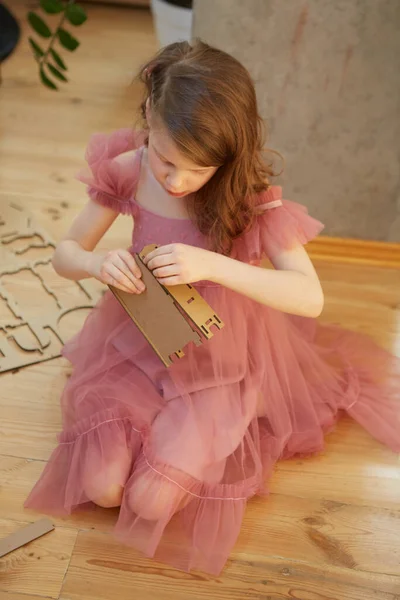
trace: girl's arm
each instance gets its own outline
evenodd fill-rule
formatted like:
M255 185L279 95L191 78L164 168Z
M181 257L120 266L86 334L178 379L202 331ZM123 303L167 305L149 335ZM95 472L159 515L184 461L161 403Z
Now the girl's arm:
M144 290L144 283L140 281L141 273L132 255L126 250L121 249L103 253L95 253L94 250L98 243L117 217L118 213L109 208L101 206L90 200L75 220L66 235L57 246L53 258L53 265L56 272L67 279L78 280L90 277L94 277L106 284L114 286L131 293L139 293Z
M148 255L145 262L162 284L168 286L205 280L211 281L227 287L260 303L281 311L307 317L318 317L323 307L323 292L316 272L304 248L299 246L281 253L273 260L276 271L246 264L219 254L179 243L159 248Z
M302 246L298 246L290 250L280 253L274 260L274 270L249 265L220 255L215 255L213 262L211 280L222 285L247 296L256 301L281 311L307 317L316 317L321 314L324 303L324 297L320 282L310 259Z

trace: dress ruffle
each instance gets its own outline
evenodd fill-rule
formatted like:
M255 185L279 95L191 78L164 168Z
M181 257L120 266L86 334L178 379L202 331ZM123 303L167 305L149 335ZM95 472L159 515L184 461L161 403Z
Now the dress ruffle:
M98 203L122 214L134 214L136 207L132 201L138 182L140 171L140 153L137 153L124 163L119 162L115 159L126 152L140 149L144 142L146 134L142 131L136 132L131 129L121 129L111 134L95 134L90 138L85 157L89 167L77 173L77 179L86 184L89 197Z
M273 261L275 256L284 250L289 250L298 245L305 245L319 235L324 228L323 224L309 215L306 207L294 202L282 199L282 188L278 186L272 186L267 190L258 196L258 202L261 208L261 212L256 218L251 230L235 241L233 257L247 263L256 263L266 256Z

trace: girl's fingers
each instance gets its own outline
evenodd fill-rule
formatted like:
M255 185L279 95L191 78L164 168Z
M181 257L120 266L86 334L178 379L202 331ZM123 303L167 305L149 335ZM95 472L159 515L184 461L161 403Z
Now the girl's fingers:
M132 293L138 293L138 290L134 283L116 266L113 264L107 265L106 278L106 283L113 286L123 290Z
M135 277L124 261L120 255L117 255L113 260L113 265L128 278L133 285L135 285L135 281L136 279Z
M159 283L167 287L172 286L179 285L183 283L180 276L169 276L171 277L159 278L158 279Z
M134 276L135 278L140 279L142 276L140 269L132 255L128 252L124 252L119 255L120 257L127 266L130 271Z
M148 267L148 263L154 259L155 258L165 255L170 255L173 253L175 246L172 244L164 246L158 248L147 255L144 261L144 262Z
M163 267L170 266L174 266L174 261L173 256L170 252L169 254L160 255L155 257L150 260L149 261L146 266L152 271L154 272L154 270Z
M153 275L158 279L170 277L179 275L179 267L176 265L167 265L169 266L165 266L157 268L153 270Z
M115 260L113 264L126 276L139 292L144 291L145 287L142 281L136 277L132 272L130 268L124 260L119 254Z
M128 288L119 283L111 277L110 277L108 281L106 283L111 286L127 293L131 294L137 294L137 292L132 290L131 288Z

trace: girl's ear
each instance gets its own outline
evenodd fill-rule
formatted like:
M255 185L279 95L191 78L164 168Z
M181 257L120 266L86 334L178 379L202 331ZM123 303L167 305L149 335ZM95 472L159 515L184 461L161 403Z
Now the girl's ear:
M150 96L148 99L147 97L145 109L147 123L150 128L151 124L151 107Z

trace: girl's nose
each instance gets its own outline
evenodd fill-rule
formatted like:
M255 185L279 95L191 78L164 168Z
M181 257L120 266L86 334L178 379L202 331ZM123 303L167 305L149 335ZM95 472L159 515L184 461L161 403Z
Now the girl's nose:
M167 186L170 191L179 193L182 187L183 179L182 175L178 172L175 172L168 174L166 182Z

